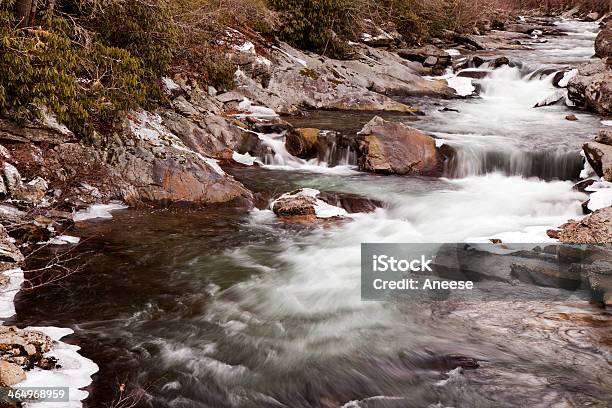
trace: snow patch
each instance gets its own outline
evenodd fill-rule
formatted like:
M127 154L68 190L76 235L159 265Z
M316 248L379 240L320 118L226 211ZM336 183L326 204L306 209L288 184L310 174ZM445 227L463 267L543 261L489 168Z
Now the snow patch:
M76 212L73 217L74 221L82 221L91 219L102 218L112 218L111 212L117 210L125 209L129 207L119 202L113 202L109 204L94 204L87 208L87 209Z
M78 353L80 347L62 342L61 338L74 333L72 329L53 327L29 327L25 329L41 331L50 337L56 342L53 347L45 356L56 358L61 368L52 370L44 370L36 368L26 372L27 379L17 385L19 387L69 387L69 401L61 403L62 408L78 408L82 407L81 401L87 398L89 393L80 389L90 385L92 381L91 376L100 370L98 365ZM54 408L60 406L58 402L29 402L23 405L28 408Z
M243 44L234 46L234 49L240 52L253 53L255 53L255 47L253 43L249 41L245 41Z
M585 189L587 191L592 193L589 197L588 209L592 211L612 206L612 183L603 180L593 184Z
M258 158L254 157L247 153L246 154L242 154L235 152L234 151L232 157L236 162L249 166L255 165L253 164L257 163L261 163Z
M174 81L170 78L166 77L164 77L161 79L164 90L168 95L170 95L175 91L180 91L181 87Z
M80 242L80 238L78 237L71 236L67 235L60 235L49 240L47 243L53 245L62 245L73 244L77 244Z
M8 284L0 287L0 319L5 319L9 318L15 314L14 299L16 295L19 291L24 280L24 274L22 268L15 268L2 272L3 275L9 278ZM0 324L3 322L0 320Z
M576 69L572 69L564 74L563 78L559 81L558 85L563 88L567 87L569 83L569 81L573 78L578 74L578 70Z
M262 106L257 105L253 105L249 99L245 97L239 104L239 108L246 113L237 115L237 117L242 118L249 116L249 117L262 118L276 118L280 116L272 109Z

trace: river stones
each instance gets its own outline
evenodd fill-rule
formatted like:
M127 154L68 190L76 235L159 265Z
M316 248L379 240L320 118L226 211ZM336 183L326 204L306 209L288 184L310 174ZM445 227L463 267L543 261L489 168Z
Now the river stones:
M557 239L563 243L582 244L612 243L612 207L607 208L599 209L583 219L579 221L572 220L562 226L557 230L550 230L546 233L551 237Z
M361 171L391 174L435 175L440 174L442 165L441 158L433 138L416 129L408 127L401 123L387 121L377 116L364 126L358 135L359 155L358 165Z
M285 139L285 146L288 152L294 156L305 159L314 158L317 154L317 144L320 130L315 128L297 128L288 132Z
M5 361L0 360L0 386L6 387L14 385L26 379L26 375L23 369L19 365Z
M612 147L611 145L595 142L589 142L583 145L583 150L587 159L587 160L598 176L603 177L607 181L612 182Z
M56 359L49 357L43 357L43 354L51 350L53 344L53 340L45 334L39 331L22 329L12 326L0 326L0 385L12 385L25 379L25 374L24 369L30 369L36 366L43 369L53 369L56 365Z

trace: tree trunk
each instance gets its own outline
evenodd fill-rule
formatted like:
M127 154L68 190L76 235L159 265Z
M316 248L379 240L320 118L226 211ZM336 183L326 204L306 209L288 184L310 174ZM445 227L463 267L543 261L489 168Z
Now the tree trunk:
M30 26L30 21L32 9L33 4L35 0L17 0L15 9L17 18L19 22L18 27L23 28Z

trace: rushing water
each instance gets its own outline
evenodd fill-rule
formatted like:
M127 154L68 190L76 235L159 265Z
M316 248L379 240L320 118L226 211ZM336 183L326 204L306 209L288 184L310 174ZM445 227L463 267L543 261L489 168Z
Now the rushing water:
M76 332L71 341L100 366L85 406L100 408L113 400L121 383L144 394L138 406L173 407L533 407L608 406L612 398L610 315L582 301L530 302L513 299L510 286L506 302L363 302L360 298L360 242L447 242L484 241L494 236L508 242L538 242L547 240L545 230L581 214L581 203L586 197L571 188L581 166L580 145L594 135L600 119L585 113L577 113L578 123L564 120L570 110L562 105L534 109L533 104L554 90L550 76L529 80L523 69L505 67L494 71L482 84L482 97L444 102L460 112L440 112L440 102L430 101L424 106L427 116L409 122L458 149L457 162L446 178L398 177L357 173L348 161L334 168L300 161L283 153L279 137L268 140L280 153L263 168L237 171L235 176L266 197L301 187L362 194L385 202L385 208L324 229L281 223L267 209L244 214L227 210L192 211L164 210L148 212L131 210L116 212L113 221L92 222L76 228L75 233L91 238L81 248L97 252L84 272L67 279L61 286L20 294L14 324L71 326ZM537 69L543 64L572 65L591 56L595 24L563 22L570 35L537 45L536 50L512 54ZM299 123L354 134L372 115L328 113L299 118ZM448 356L458 354L479 359L479 369L459 371Z

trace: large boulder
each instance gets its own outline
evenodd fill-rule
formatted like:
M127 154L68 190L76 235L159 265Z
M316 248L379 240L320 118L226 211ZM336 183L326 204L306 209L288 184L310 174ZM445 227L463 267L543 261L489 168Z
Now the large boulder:
M206 204L236 202L244 203L251 202L252 194L237 181L223 171L215 160L189 148L179 138L163 125L161 116L145 112L134 112L129 115L122 137L108 152L106 160L110 166L113 177L119 187L121 197L127 202L135 204L142 202L165 204L177 202L186 202L196 204Z
M589 163L599 177L603 177L608 181L612 182L612 147L611 145L595 142L589 142L583 145L583 150Z
M583 219L578 221L572 220L560 227L559 230L552 230L548 232L549 236L559 239L559 242L573 244L589 244L612 243L612 207L607 207L596 211Z
M578 69L578 73L569 82L567 87L569 99L578 106L583 107L603 115L608 115L612 114L612 72L606 65L605 61L601 60L595 60L582 65Z
M359 168L363 171L391 174L439 175L441 171L442 162L434 139L413 128L408 127L400 123L387 121L377 116L364 126L358 135L359 151Z
M606 58L612 56L612 24L607 24L599 33L595 41L595 55L600 58Z
M285 144L287 151L294 156L306 159L314 158L317 154L317 146L318 138L320 133L319 129L313 128L295 128L286 135Z

